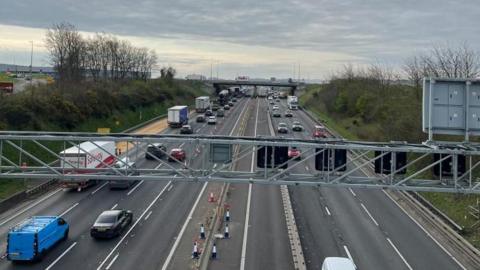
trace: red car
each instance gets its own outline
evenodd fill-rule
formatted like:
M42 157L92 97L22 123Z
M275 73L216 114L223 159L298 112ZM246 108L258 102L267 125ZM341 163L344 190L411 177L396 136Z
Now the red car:
M291 159L297 159L297 160L301 159L301 151L296 148L297 147L293 147L288 150L288 157Z
M169 154L168 161L173 161L177 160L182 162L185 161L186 157L186 154L184 150L180 148L175 148L171 149Z
M316 127L315 125L315 129L313 133L313 137L316 138L327 138L327 133L325 127L317 125Z

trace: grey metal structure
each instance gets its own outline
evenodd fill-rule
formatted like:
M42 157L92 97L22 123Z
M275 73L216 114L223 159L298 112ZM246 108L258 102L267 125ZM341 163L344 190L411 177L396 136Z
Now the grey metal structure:
M358 142L335 139L313 140L302 140L273 137L235 137L221 136L147 135L79 133L11 132L0 132L0 178L18 179L31 178L69 180L67 179L144 180L167 180L200 182L211 181L287 185L333 186L445 192L470 193L480 193L480 182L477 178L480 162L480 144L409 144L401 142L384 143ZM166 166L155 169L130 168L119 170L102 162L102 168L82 169L66 162L51 162L64 158L58 154L65 149L86 141L94 143L102 141L126 142L133 147L115 159L119 161L126 155L132 160L145 157L145 148L159 142L172 148L179 144L191 144L202 163L200 167L191 167L188 162L170 162L152 155L154 160ZM302 150L302 160L294 162L289 160L273 168L258 168L255 172L235 170L230 165L260 149L268 146L275 147L296 147ZM333 149L356 153L344 164L336 167L329 159L323 169L300 174L291 173L292 169ZM355 174L358 170L379 160L389 163L389 172L371 177ZM388 153L408 153L409 159L402 168L396 168L395 156ZM432 177L428 170L440 166L440 176ZM449 165L449 174L443 173L445 164ZM458 165L460 160L466 161L463 168ZM401 174L405 169L409 170L407 175ZM187 153L187 157L192 158L192 153ZM231 151L234 147L241 151ZM280 170L283 165L289 166ZM89 156L98 161L97 157ZM434 159L435 154L440 158ZM268 150L262 152L267 155ZM383 160L388 157L392 160Z
M429 141L433 140L433 134L464 135L465 141L469 141L469 135L480 135L480 80L476 79L456 79L434 78L424 78L423 87L423 131L429 134Z

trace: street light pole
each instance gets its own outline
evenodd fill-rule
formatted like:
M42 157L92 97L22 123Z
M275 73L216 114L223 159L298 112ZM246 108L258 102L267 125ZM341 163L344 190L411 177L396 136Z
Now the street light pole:
M31 56L30 71L30 85L32 85L33 79L32 75L33 63L33 41L29 41L31 42Z

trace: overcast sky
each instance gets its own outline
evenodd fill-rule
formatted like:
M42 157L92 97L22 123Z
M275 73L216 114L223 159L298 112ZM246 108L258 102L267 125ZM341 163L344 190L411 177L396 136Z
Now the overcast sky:
M215 63L221 77L231 78L237 75L247 75L251 77L293 77L294 67L299 65L302 78L325 78L334 70L339 69L344 63L364 64L379 62L398 68L405 57L418 53L436 44L456 44L467 41L473 49L480 49L480 32L478 24L480 12L480 2L476 0L260 0L177 0L173 1L125 0L10 0L1 0L0 19L0 62L13 63L13 58L19 64L30 64L30 40L34 41L34 65L46 65L48 60L43 43L45 29L57 22L68 21L84 33L104 32L111 33L130 40L137 45L155 49L160 59L160 65L171 65L177 68L179 74L200 73L210 76L210 64ZM217 71L214 67L214 77Z

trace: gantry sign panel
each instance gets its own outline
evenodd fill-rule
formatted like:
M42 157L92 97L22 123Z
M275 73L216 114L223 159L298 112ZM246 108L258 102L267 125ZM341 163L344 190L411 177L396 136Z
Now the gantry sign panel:
M423 131L429 134L429 140L435 134L464 135L467 141L470 135L480 135L480 80L468 79L453 79L431 78L425 78L423 84Z

